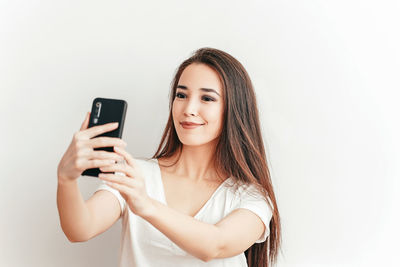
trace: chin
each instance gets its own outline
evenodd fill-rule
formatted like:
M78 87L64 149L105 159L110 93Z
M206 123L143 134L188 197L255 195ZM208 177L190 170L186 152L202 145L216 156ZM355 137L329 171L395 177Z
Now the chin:
M181 143L186 146L200 146L205 144L208 142L204 142L200 140L189 140L186 138L184 139L180 139Z
M183 145L188 146L200 146L209 144L214 141L216 141L216 138L212 139L201 139L192 137L190 138L184 137L186 138L179 138L180 141Z

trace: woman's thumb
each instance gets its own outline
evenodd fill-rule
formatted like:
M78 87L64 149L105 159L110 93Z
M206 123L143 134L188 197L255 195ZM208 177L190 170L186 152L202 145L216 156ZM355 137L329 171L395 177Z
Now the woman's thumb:
M87 112L84 122L82 124L80 129L81 131L87 129L88 127L90 115L90 112Z

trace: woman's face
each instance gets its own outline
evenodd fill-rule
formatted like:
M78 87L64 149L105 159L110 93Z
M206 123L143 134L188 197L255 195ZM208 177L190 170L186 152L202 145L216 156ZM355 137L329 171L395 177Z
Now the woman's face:
M193 63L186 67L182 73L178 82L175 98L173 102L172 111L174 125L179 138L182 144L186 145L195 146L203 145L215 140L219 137L222 128L224 104L223 99L222 84L217 72L207 65L198 63ZM190 122L198 124L194 126L186 126L181 124L185 122Z

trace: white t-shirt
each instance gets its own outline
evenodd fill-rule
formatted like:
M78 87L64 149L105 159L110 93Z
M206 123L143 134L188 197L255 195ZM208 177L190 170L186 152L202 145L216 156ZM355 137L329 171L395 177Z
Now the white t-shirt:
M173 267L188 266L237 267L247 266L245 255L242 253L232 257L219 259L215 259L205 262L193 256L180 248L156 228L145 220L133 213L129 208L124 199L117 190L110 187L103 182L96 190L107 190L114 194L117 198L120 204L122 212L122 228L119 265L121 267L150 267L169 266ZM228 178L218 187L211 197L193 218L203 222L214 224L218 222L234 210L240 208L246 208L258 215L266 226L266 230L255 243L260 243L265 241L269 234L269 223L272 216L271 210L267 203L258 191L253 190L254 186L247 187L243 184L235 190L233 179ZM160 168L157 159L136 159L137 163L140 167L145 178L146 188L148 195L166 205L166 203ZM256 194L250 194L251 191Z

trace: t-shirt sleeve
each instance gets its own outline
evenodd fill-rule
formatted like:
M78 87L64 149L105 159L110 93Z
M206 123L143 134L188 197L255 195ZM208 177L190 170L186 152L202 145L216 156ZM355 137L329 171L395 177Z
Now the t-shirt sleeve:
M118 199L121 209L121 214L122 214L124 210L126 205L126 201L125 200L121 195L117 189L112 188L105 183L105 181L101 181L101 183L97 188L95 191L96 192L100 190L106 190L110 192Z
M260 192L256 190L254 186L252 186L247 189L242 191L240 195L239 199L234 209L244 208L249 210L256 214L263 222L265 226L265 230L259 239L254 243L262 243L266 240L270 233L269 224L272 217L272 212L267 202Z

